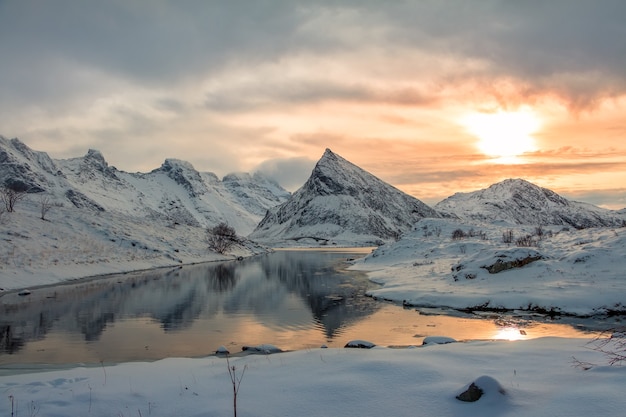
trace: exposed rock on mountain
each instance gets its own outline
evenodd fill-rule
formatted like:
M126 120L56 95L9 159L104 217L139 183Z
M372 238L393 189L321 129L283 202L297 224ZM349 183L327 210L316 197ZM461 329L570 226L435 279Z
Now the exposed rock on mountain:
M54 182L48 178L62 175L52 160L46 153L33 151L28 147L16 138L8 140L0 135L0 184L7 185L16 190L34 192L40 192L44 190Z
M152 171L153 174L164 173L177 184L181 186L189 192L192 197L197 197L204 194L208 191L206 184L202 180L200 173L196 171L190 163L176 159L166 159L160 168Z
M548 189L540 187L522 179L508 179L482 190L466 193L457 193L434 206L436 210L446 216L455 217L465 220L496 221L504 221L513 224L540 225L564 225L578 228L622 226L624 220L611 210L603 209L590 204L571 201Z
M419 200L404 193L351 163L327 149L316 165L306 183L286 202L270 210L250 237L262 241L278 241L310 239L320 242L331 241L335 242L348 241L372 244L377 241L392 239L411 227L417 221L425 217L440 217L437 212Z
M127 173L110 166L99 151L90 149L84 157L54 160L45 153L34 151L17 139L8 140L0 136L0 183L31 193L47 193L55 204L68 204L82 210L90 210L96 212L110 212L126 216L152 219L168 225L182 224L195 227L206 227L225 221L235 228L238 234L245 235L251 232L268 209L285 201L290 194L277 184L259 174L252 175L246 174L228 175L222 182L212 173L199 173L190 163L175 159L166 159L162 166L148 173Z

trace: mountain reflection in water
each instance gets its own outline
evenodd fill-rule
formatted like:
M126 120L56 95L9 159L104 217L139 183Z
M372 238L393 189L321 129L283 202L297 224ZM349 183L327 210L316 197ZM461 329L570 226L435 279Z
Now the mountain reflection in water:
M321 346L342 347L351 339L363 339L385 346L420 345L426 336L448 336L458 340L479 339L499 339L514 340L547 336L588 337L613 326L613 322L583 320L575 318L544 318L521 312L470 315L438 309L406 309L390 303L379 302L363 295L371 284L365 275L344 270L346 259L362 256L370 250L354 251L282 251L241 261L205 264L99 278L60 286L31 289L32 293L24 298L13 292L0 297L0 371L11 372L11 367L37 364L102 363L210 355L222 344L233 353L241 352L241 347L270 343L284 350L316 348Z
M381 305L363 295L370 284L362 274L348 272L340 268L348 257L361 256L366 252L350 253L338 251L278 251L271 254L235 262L203 264L168 270L157 270L96 279L63 286L38 288L25 298L13 293L0 297L0 363L59 362L122 360L162 357L173 355L199 356L211 353L220 345L279 343L274 340L250 340L252 335L270 337L274 333L282 333L283 350L329 343L344 328L375 312ZM137 351L126 357L123 351ZM153 355L146 352L156 350L162 353ZM161 332L154 332L156 323Z

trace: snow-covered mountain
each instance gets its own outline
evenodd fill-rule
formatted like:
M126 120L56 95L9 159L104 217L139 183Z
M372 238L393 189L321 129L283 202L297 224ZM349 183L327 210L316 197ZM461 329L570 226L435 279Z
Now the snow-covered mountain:
M548 189L540 187L522 179L508 179L481 190L465 193L457 193L436 204L434 208L445 216L467 220L492 221L502 221L514 224L537 225L565 225L578 228L622 226L624 219L615 212L586 203L571 201Z
M0 183L19 189L28 190L31 194L46 192L56 204L69 204L77 208L99 212L108 212L140 218L149 218L172 224L181 224L197 227L206 227L225 221L235 228L240 235L247 235L253 230L268 209L285 201L291 195L275 182L259 173L251 174L231 174L220 180L214 173L197 172L190 163L175 159L166 159L162 166L148 173L131 173L120 171L109 165L99 151L91 149L85 156L63 160L50 158L46 153L34 151L17 139L8 140L0 136Z
M263 242L278 242L307 240L321 242L341 243L346 241L362 244L374 244L397 237L403 232L411 228L414 223L423 217L441 217L436 211L419 200L402 192L332 152L328 148L316 165L306 183L284 203L269 210L267 214L250 237Z

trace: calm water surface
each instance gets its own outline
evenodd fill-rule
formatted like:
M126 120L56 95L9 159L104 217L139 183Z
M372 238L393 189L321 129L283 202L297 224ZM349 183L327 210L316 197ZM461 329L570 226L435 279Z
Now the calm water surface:
M60 286L40 288L27 297L11 293L0 297L0 365L29 364L105 363L138 360L151 360L176 356L194 357L212 354L222 344L233 353L240 352L242 347L269 343L285 350L305 349L319 346L342 347L352 339L364 339L385 346L420 345L425 336L442 335L460 339L516 339L549 336L589 337L589 322L549 322L521 316L475 316L430 314L374 300L364 295L366 290L374 286L363 274L344 270L348 259L364 256L370 249L317 251L282 251L237 262L215 263L107 277ZM596 329L603 323L592 323Z

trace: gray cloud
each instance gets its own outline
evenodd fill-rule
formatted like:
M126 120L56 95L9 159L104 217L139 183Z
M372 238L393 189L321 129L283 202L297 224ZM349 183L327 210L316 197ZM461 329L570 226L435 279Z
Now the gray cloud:
M626 208L626 189L622 188L615 189L612 189L600 191L593 190L575 191L567 191L560 193L567 198L576 201L582 201L599 206L610 206L616 209Z
M279 158L268 160L259 165L255 170L268 176L276 181L286 189L293 192L304 184L311 174L313 168L317 161L301 157L299 158Z
M285 80L275 81L259 80L256 82L246 83L239 85L220 87L206 94L205 106L209 109L217 111L245 111L253 109L288 104L314 103L329 99L338 99L346 101L368 101L372 94L366 86L360 85L341 84L323 80Z
M625 91L626 44L623 17L626 13L626 3L619 0L589 1L584 0L467 2L458 0L430 2L324 1L282 1L278 0L222 2L190 1L105 1L60 0L53 2L38 0L8 0L0 4L0 52L4 58L1 88L8 97L79 94L91 78L83 79L67 67L83 68L149 86L201 77L234 66L247 66L276 61L292 54L308 53L329 56L371 48L410 54L412 50L448 55L457 59L478 59L488 63L488 67L462 76L473 77L515 76L527 83L530 91L551 88L581 107L599 97Z
M486 93L505 107L531 103L546 94L562 98L573 110L592 109L602 99L626 94L626 24L626 2L619 0L562 0L540 1L486 0L474 3L463 0L414 1L344 0L245 0L229 1L181 0L0 0L0 124L6 137L18 136L31 146L66 156L84 154L90 146L102 150L121 169L130 169L125 164L153 168L168 156L190 160L194 165L220 173L249 168L264 156L320 154L325 147L348 149L357 147L394 154L382 162L369 155L355 161L366 168L390 166L378 173L397 183L421 182L431 184L467 174L443 167L427 168L436 155L456 158L425 142L437 143L438 137L426 137L429 124L454 123L433 116L441 102L454 103L449 107L476 109ZM301 186L315 162L304 158L270 160L258 167L289 188ZM552 175L622 168L619 164L594 166L577 162L544 167ZM395 152L389 147L395 136L391 125L415 128L413 140L419 147ZM387 120L391 132L376 128L355 140L348 127L361 116L365 126L375 118ZM494 167L474 175L532 175L537 166ZM424 156L424 170L408 167L399 175L397 156L412 153ZM313 106L305 112L296 106L328 102L378 104L371 109L334 106ZM457 152L468 161L474 143L459 141ZM283 109L287 128L280 125L282 114L254 113L265 108ZM455 134L454 128L446 125L435 134ZM346 116L345 125L325 121ZM432 110L418 113L413 108ZM612 128L622 132L620 123Z
M390 25L395 22L395 38L403 43L434 51L447 51L454 56L473 58L486 61L489 65L486 71L463 75L481 78L488 76L509 76L518 78L526 83L530 92L538 90L550 89L562 95L577 107L591 104L598 96L622 93L626 90L626 78L622 68L626 67L626 43L619 41L626 37L623 17L626 13L626 3L616 0L597 2L582 0L532 1L502 1L471 2L457 1L427 3L425 7L420 4L412 4L413 11L389 8L387 16Z

